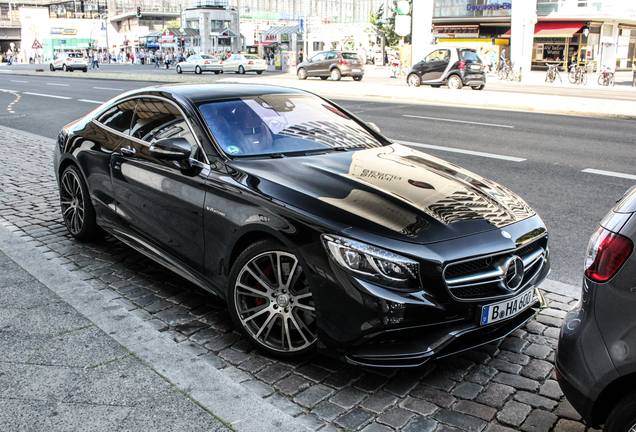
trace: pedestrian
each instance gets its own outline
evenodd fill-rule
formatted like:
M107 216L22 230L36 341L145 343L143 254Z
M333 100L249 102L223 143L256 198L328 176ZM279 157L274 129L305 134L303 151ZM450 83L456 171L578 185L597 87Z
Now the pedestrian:
M270 49L268 56L270 65L274 65L274 61L275 57L274 53L272 49Z
M162 59L161 55L161 51L157 50L155 51L154 62L154 67L156 68L160 68L159 63L161 60Z
M497 57L495 49L493 49L490 53L490 71L493 72L495 71L497 63Z
M6 53L7 55L7 61L9 67L10 65L11 67L12 63L13 52L11 48L9 48Z
M498 66L497 71L502 70L504 66L506 61L505 49L503 49L500 54L500 61Z
M299 52L299 57L298 55L299 61L299 63L302 63L304 59L304 55L302 47Z

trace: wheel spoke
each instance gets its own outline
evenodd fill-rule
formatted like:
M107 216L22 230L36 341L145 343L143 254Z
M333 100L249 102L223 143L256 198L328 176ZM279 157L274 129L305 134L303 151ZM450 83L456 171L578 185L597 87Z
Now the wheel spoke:
M236 283L237 287L239 287L249 292L254 294L258 297L265 297L273 292L272 290L265 286L262 287L266 290L263 292L257 289L258 288L251 287L239 282ZM243 292L239 293L243 295L248 293L242 293Z
M263 278L259 275L258 275L248 266L245 267L245 268L255 280L269 292L273 291L273 288L270 283ZM262 272L258 268L258 272L262 274Z
M298 260L294 260L293 264L286 282L282 287L288 290L289 290L290 286L293 286L302 272L299 272L297 276L296 274L296 270L298 266Z
M266 312L268 312L268 309L266 308L242 320L243 323L246 323L262 315ZM244 313L244 311L240 311L238 312Z
M309 344L310 342L305 335L303 331L303 330L297 321L296 317L292 314L293 315L289 318L296 329L305 342L305 344ZM303 327L308 330L306 326L302 322L302 320L299 321L301 322Z
M258 339L263 330L267 328L270 323L275 318L277 314L271 313L270 314L257 333L256 332L255 338L257 338ZM269 330L268 333L266 334L269 334Z
M300 303L298 303L293 307L297 308L312 312L315 312L315 308L311 306L302 304Z
M293 347L291 340L291 336L290 331L288 324L288 320L284 316L283 318L283 324L281 327L281 339L283 342L283 348L284 346L284 340L287 340L288 346L291 351Z

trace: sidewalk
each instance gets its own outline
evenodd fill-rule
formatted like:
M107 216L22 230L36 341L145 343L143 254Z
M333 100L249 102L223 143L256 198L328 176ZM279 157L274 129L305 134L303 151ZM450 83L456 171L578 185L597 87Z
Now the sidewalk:
M73 275L34 247L33 242L17 237L14 226L0 227L0 431L53 431L243 431L250 432L281 431L298 432L306 429L295 419L262 400L188 350L186 345L176 343L109 299L108 292L99 292Z

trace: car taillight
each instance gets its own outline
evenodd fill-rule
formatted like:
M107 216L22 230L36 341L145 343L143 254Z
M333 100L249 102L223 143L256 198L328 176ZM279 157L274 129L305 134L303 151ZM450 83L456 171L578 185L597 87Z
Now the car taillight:
M253 61L249 61L248 64L248 65L252 65L255 63Z
M219 64L223 64L223 63L222 59L220 62L219 60Z
M464 61L460 61L459 64L459 69L465 69L466 67L466 65Z
M71 61L71 58L67 58L66 61L69 62Z
M607 230L600 226L599 228L591 237L588 247L585 264L585 275L592 280L598 282L605 282L611 278L620 268L630 255L633 249L633 244L631 240L625 237Z
M211 62L206 60L204 64L207 64L205 65L209 64L211 64L209 63Z
M346 60L342 59L339 62L340 65L346 65L349 63Z

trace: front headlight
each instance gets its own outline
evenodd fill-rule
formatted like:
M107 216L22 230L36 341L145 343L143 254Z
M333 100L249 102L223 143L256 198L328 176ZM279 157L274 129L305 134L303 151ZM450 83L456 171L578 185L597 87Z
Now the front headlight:
M417 262L388 251L363 243L339 236L323 234L321 238L331 258L342 268L352 273L357 277L374 283L404 291L413 291L421 289L418 278L419 266Z

